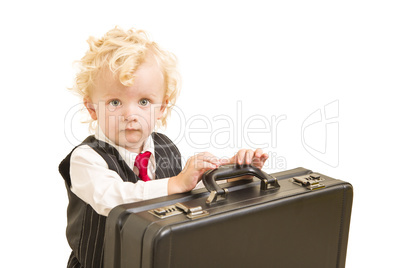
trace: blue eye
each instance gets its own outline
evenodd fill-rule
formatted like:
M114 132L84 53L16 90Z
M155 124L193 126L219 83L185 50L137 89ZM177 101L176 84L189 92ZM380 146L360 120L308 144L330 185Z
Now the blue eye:
M147 99L141 99L139 102L140 105L143 106L147 106L148 105L150 101Z
M122 103L118 100L116 98L115 100L111 100L109 103L111 106L116 107L120 106L121 104Z

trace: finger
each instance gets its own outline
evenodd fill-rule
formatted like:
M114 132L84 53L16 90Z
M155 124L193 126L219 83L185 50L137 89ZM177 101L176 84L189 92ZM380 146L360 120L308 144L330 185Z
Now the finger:
M268 156L266 153L263 153L262 149L258 149L254 152L254 156L252 160L252 164L256 166L261 162L264 162Z
M231 159L223 158L219 159L220 166L221 165L223 165L232 163Z
M237 159L237 155L236 154L231 158L229 159L229 163L234 163L232 164L236 163Z
M266 153L265 153L261 156L261 160L262 158L264 162L269 158L269 155Z
M253 165L261 169L264 165L266 161L269 157L270 156L266 153L262 154L260 158L257 158L253 159Z
M246 154L246 149L242 149L240 150L239 150L237 154L236 153L235 157L237 164L241 165L241 163L242 165Z
M261 169L263 165L264 167L264 165L266 161L269 157L270 156L266 153L264 153L261 158Z
M205 171L210 169L214 169L218 167L219 167L219 165L206 161L205 161L201 159L200 159L195 162L195 168L198 170L205 170Z
M263 150L259 148L254 152L254 157L258 158L262 158L261 157L263 154Z
M254 155L254 151L250 149L246 151L245 161L247 165L250 165L252 161Z
M197 160L199 160L206 161L212 163L216 165L219 165L220 163L219 159L214 155L210 153L206 152L202 153L201 153L197 155L196 154Z

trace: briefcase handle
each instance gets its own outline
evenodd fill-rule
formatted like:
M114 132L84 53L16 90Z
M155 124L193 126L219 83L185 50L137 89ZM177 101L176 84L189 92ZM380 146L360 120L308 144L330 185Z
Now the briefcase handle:
M223 165L216 169L210 170L204 173L202 177L202 180L206 188L211 194L207 200L207 204L217 201L218 198L223 199L227 196L228 190L225 188L222 189L216 182L216 181L228 179L242 176L247 175L251 175L256 177L261 180L261 190L267 190L276 188L280 187L276 178L266 173L260 169L251 165L226 164L228 165Z

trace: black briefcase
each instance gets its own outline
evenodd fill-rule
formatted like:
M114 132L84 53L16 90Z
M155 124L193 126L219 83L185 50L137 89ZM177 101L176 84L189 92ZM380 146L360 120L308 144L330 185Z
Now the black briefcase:
M104 256L105 268L136 267L180 268L211 267L259 267L312 268L345 267L345 263L353 195L353 190L351 184L302 168L298 168L269 175L258 169L251 166L226 165L205 173L202 178L207 189L200 189L190 193L180 194L119 206L113 209L107 217ZM240 176L253 175L253 180L245 180L217 185L216 181Z

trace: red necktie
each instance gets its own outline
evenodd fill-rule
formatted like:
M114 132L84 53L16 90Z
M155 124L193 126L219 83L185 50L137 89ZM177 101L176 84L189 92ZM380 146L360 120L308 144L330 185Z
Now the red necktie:
M137 167L139 171L139 175L138 175L140 179L146 182L146 181L150 181L150 179L148 175L147 174L147 168L150 156L151 156L151 152L147 151L146 152L138 154L135 160L134 166Z

